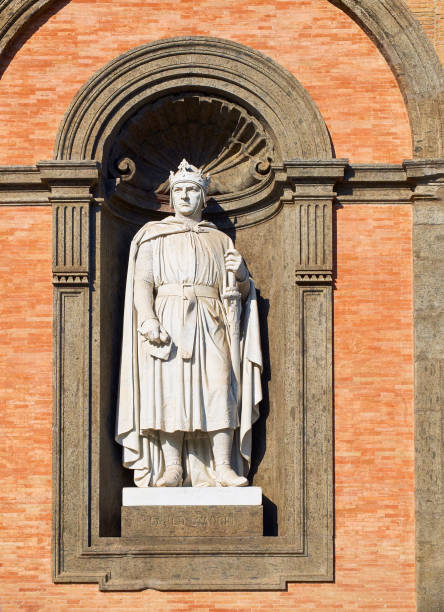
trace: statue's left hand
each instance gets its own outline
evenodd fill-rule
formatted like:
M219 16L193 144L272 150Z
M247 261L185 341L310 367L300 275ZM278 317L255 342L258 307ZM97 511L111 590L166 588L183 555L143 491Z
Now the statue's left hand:
M247 277L248 273L246 266L240 254L235 248L226 250L224 257L225 259L225 264L226 270L230 271L235 273L236 280L240 282L244 281Z

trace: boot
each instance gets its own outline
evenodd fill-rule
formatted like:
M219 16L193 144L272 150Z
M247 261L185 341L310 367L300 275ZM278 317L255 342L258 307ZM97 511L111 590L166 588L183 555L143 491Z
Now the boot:
M240 476L227 464L216 465L216 486L223 487L239 487L248 486L248 481L246 477Z
M168 466L167 466L162 477L156 482L156 487L178 487L182 486L182 477L183 471L181 466L177 464L173 464Z

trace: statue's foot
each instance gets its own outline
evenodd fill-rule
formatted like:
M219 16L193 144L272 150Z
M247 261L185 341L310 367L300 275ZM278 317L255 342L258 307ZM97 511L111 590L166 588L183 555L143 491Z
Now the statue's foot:
M182 484L182 475L183 471L181 466L177 465L171 465L167 466L162 477L157 481L156 486L159 487L180 487Z
M223 465L216 467L216 485L219 486L229 487L233 486L238 487L247 486L248 482L247 478L238 475L229 465Z

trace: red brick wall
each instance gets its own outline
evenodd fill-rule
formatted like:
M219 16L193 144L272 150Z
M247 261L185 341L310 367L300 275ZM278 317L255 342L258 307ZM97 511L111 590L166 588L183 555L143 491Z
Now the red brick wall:
M51 216L49 208L0 208L0 318L2 330L0 338L0 538L0 609L5 610L98 610L269 610L415 610L414 521L411 229L411 211L407 206L360 206L343 207L337 214L338 277L335 295L335 426L336 584L292 584L285 593L100 593L95 585L52 585L50 578L51 487L51 251ZM315 99L330 129L338 156L350 157L353 162L396 162L411 156L409 127L402 100L391 72L371 42L347 16L324 0L224 2L124 0L120 2L73 0L41 27L18 51L0 85L0 163L29 163L50 158L59 122L74 93L94 71L121 52L147 41L172 35L207 34L234 39L264 52L292 71Z
M335 402L336 584L292 584L284 593L100 593L95 585L52 585L50 578L51 490L51 350L50 209L0 208L0 242L2 247L0 319L2 323L0 360L1 388L0 502L2 543L0 557L0 606L3 612L20 609L31 610L103 609L110 610L269 610L395 610L399 612L414 610L414 475L413 468L411 216L410 208L399 206L348 206L338 212L338 277L335 295Z
M146 0L99 1L74 0L54 15L24 44L3 76L0 92L0 163L28 163L51 158L55 136L64 113L77 90L101 66L123 52L146 42L178 35L209 35L231 39L243 43L263 52L291 71L307 89L319 107L330 130L338 157L349 157L355 162L397 162L412 156L409 123L401 95L391 71L373 44L352 20L326 0L250 0L246 3L235 0L164 0L157 2Z
M444 0L405 0L409 7L415 17L421 24L428 37L435 47L441 62L444 62Z

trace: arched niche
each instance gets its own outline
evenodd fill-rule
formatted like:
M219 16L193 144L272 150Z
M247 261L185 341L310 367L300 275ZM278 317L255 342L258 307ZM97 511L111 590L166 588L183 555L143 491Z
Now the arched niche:
M167 177L170 169L177 166L184 157L213 175L210 205L207 212L211 217L229 218L236 226L248 224L275 213L279 197L276 176L286 160L330 160L333 156L332 145L324 121L309 95L293 75L262 54L237 43L208 37L184 37L158 41L128 51L99 70L76 95L64 117L57 136L54 157L59 160L98 160L101 164L105 200L115 213L137 223L142 223L148 213L168 213Z
M432 45L403 0L385 0L378 2L371 0L329 0L349 14L366 32L374 41L388 62L397 80L408 110L411 124L414 154L416 158L435 158L443 156L442 119L443 72ZM65 4L56 0L11 0L0 12L0 54L4 67L13 55L14 48L13 43L27 38L36 22ZM54 266L55 283L67 282L67 287L77 286L76 292L82 292L81 285L89 282L93 272L83 259L75 259L71 265ZM86 163L70 166L84 186L96 183L97 166ZM43 176L52 187L55 195L56 184L69 184L66 177L62 180L59 173L48 165L41 165ZM106 576L106 572L92 568L76 571L87 580L99 580ZM76 572L66 566L63 571L60 565L55 568L59 580L75 580ZM86 227L85 219L80 214L81 222L79 227ZM82 247L85 254L87 243L83 240ZM106 577L103 584L106 588ZM293 5L297 11L297 3Z
M236 43L207 37L165 39L133 50L113 60L89 80L71 103L58 133L54 160L38 164L42 179L50 186L53 216L55 307L55 456L62 459L56 463L56 557L64 559L66 569L55 572L57 581L85 575L89 562L109 572L99 576L102 588L189 588L182 555L190 554L199 568L199 588L280 588L290 579L330 580L333 574L331 285L332 281L332 213L336 182L342 178L347 161L335 159L327 128L311 98L291 74L258 52ZM207 170L214 178L207 213L224 231L230 232L256 281L265 367L263 377L264 398L260 418L254 429L251 481L264 489L264 534L239 543L236 538L177 537L127 542L120 532L121 488L131 484L131 472L121 467L121 450L114 440L125 283L130 241L141 224L169 214L167 177L183 157ZM163 554L165 562L144 566L144 560ZM259 587L253 575L258 571L265 576ZM226 558L230 553L236 558L227 565Z
M144 45L127 52L110 62L93 76L77 94L65 116L56 139L54 158L63 160L100 159L104 157L112 133L119 129L128 118L143 106L169 94L187 91L205 92L223 97L239 105L258 118L273 137L281 159L328 159L332 157L331 145L326 127L314 103L295 77L272 60L252 49L231 41L201 36L166 39Z

